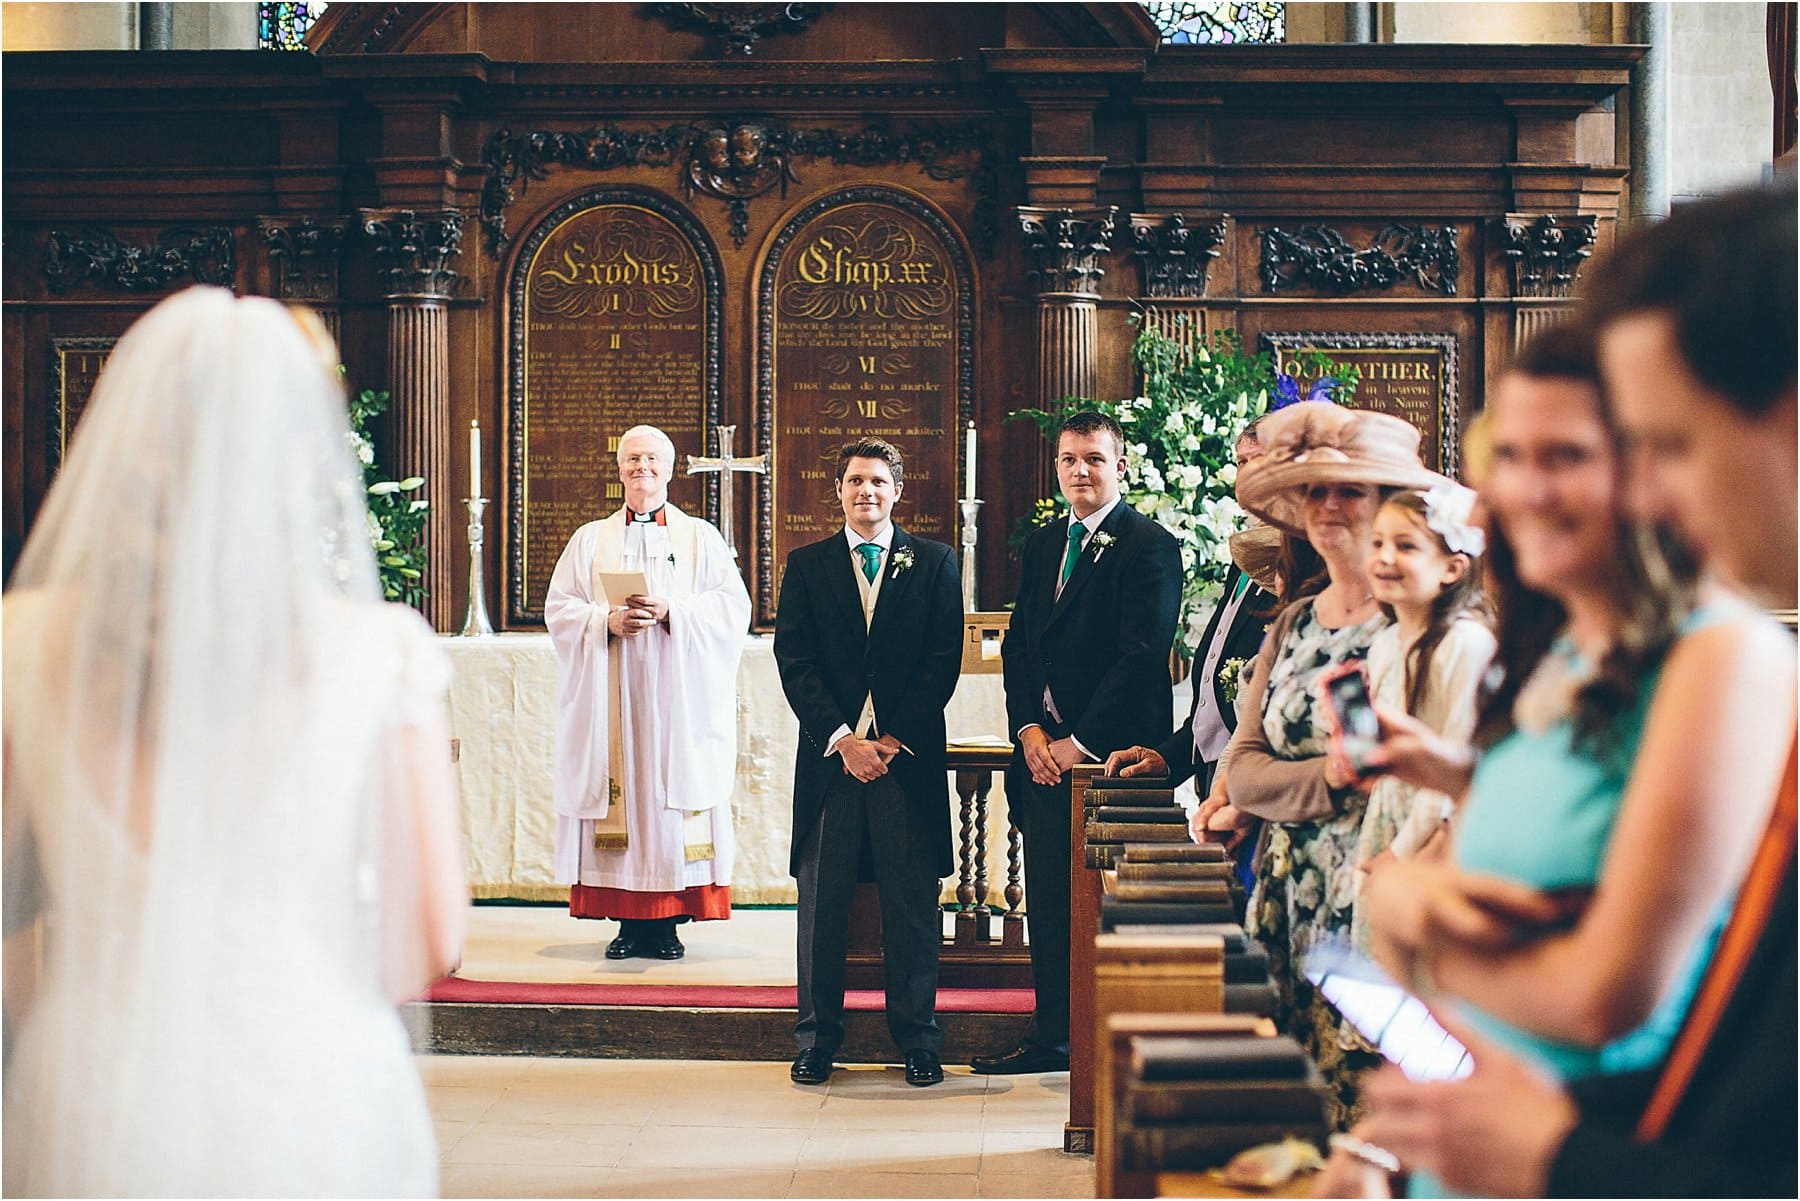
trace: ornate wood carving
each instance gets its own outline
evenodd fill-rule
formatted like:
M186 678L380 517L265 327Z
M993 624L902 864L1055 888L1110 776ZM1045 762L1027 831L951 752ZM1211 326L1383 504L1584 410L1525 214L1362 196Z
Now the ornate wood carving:
M318 302L335 300L338 295L338 275L339 259L349 228L349 217L340 217L319 221L308 215L294 219L259 217L258 227L271 258L280 269L277 281L278 295L284 299Z
M235 241L231 228L224 226L167 228L151 245L129 245L108 230L95 228L78 234L52 229L43 271L51 291L63 292L95 278L105 285L134 292L162 290L187 275L196 283L232 287L236 277Z
M691 28L719 37L723 54L750 56L761 37L802 32L828 8L828 3L795 3L765 4L687 3L653 3L648 6L650 13L661 18L674 28Z
M527 569L528 513L527 461L532 455L556 451L547 439L528 442L526 424L531 343L526 326L534 261L549 241L567 222L590 210L618 205L646 211L653 238L673 227L697 261L699 302L690 310L682 299L681 321L698 320L703 351L699 396L669 397L670 403L699 403L704 425L690 450L705 451L722 419L722 375L724 304L723 270L713 241L689 211L655 192L627 187L591 189L570 198L542 217L524 236L513 261L508 282L507 366L508 444L508 539L506 561L508 620L512 623L541 623L544 585L549 567ZM587 467L601 484L616 477L602 437L616 436L636 420L602 430L607 408L621 418L639 397L616 396L595 401L594 438L599 445ZM628 338L639 357L662 353L687 336L659 330L616 330L621 351ZM718 475L698 479L678 474L670 485L678 504L688 505L687 490L698 486L707 518L718 519ZM615 333L611 325L604 331L594 329L595 359L611 351ZM666 327L674 313L647 310L632 321ZM550 535L557 554L572 527ZM645 413L642 419L669 426L668 415ZM590 521L605 515L598 507L581 518ZM630 300L621 298L621 312Z
M1080 210L1022 206L1017 210L1027 256L1032 265L1026 276L1039 295L1066 294L1089 298L1097 297L1115 227L1116 209L1112 206Z
M1319 350L1338 360L1358 366L1362 372L1354 407L1389 413L1409 421L1422 431L1422 454L1427 467L1455 477L1460 471L1460 420L1458 338L1450 333L1264 332L1264 346L1275 354L1278 369L1291 369L1289 363L1295 352Z
M1339 231L1324 225L1307 226L1291 233L1279 227L1265 227L1261 234L1263 283L1270 294L1297 287L1308 287L1339 294L1386 289L1409 277L1421 288L1448 296L1456 296L1460 263L1456 226L1389 224L1376 235L1369 247L1357 249Z
M400 50L447 9L448 4L406 3L343 3L330 5L306 40L322 55L392 52Z
M1592 255L1598 232L1597 215L1508 214L1500 223L1502 252L1512 268L1513 294L1519 297L1561 298L1571 296L1585 259Z
M1190 226L1183 213L1166 214L1130 214L1130 223L1136 254L1143 267L1142 297L1198 299L1206 295L1210 265L1220 255L1230 221L1228 214L1207 215L1197 218L1198 224Z
M933 180L972 179L975 188L974 235L984 253L991 252L996 232L997 169L988 144L987 128L980 124L916 126L900 133L882 124L868 124L852 135L831 129L798 129L768 120L722 119L710 122L669 125L659 129L629 129L609 123L578 132L536 131L520 134L500 129L489 139L482 156L490 174L483 190L481 217L490 256L498 257L509 242L504 211L536 180L544 179L555 164L600 171L630 166L676 167L686 190L724 201L729 206L733 242L741 248L749 236L749 202L798 180L794 162L812 158L840 165L875 167L912 163Z
M463 276L450 265L460 251L464 216L452 209L423 213L410 210L362 210L362 229L373 241L377 258L385 260L386 294L391 299L405 297L450 298L463 284Z

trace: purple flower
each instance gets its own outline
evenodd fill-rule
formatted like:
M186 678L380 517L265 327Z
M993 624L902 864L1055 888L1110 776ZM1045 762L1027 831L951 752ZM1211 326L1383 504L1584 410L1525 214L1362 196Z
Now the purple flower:
M1270 411L1276 411L1296 403L1319 401L1329 403L1333 402L1332 391L1341 384L1337 379L1327 376L1314 381L1304 397L1300 394L1298 377L1290 373L1279 373L1277 377L1275 398Z

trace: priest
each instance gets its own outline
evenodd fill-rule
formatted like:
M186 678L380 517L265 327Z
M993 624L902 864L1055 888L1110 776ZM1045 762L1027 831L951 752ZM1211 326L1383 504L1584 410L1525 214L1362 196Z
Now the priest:
M571 885L570 913L577 918L616 919L620 928L605 957L678 959L686 952L675 930L681 921L728 919L734 846L730 802L736 766L736 675L750 616L750 601L733 553L714 526L667 503L667 490L677 457L670 437L652 426L636 426L618 440L618 465L625 503L621 511L578 528L557 563L546 595L545 612L558 663L554 788L556 880Z

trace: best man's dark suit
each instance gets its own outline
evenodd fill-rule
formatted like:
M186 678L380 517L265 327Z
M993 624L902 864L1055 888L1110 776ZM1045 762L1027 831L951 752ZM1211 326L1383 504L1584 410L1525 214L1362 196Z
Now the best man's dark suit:
M848 914L862 861L871 863L881 898L888 1029L901 1050L941 1050L935 1007L940 923L938 881L953 871L944 711L960 675L963 606L958 568L950 546L909 536L896 525L873 615L866 626L853 553L843 532L791 552L783 574L773 648L786 697L799 721L790 870L799 882L797 1044L830 1054L841 1044ZM888 774L864 785L846 773L839 756L825 754L840 725L855 731L865 698L872 695L877 734L891 734L910 750L890 760Z
M1209 674L1204 669L1211 645L1220 634L1220 623L1243 573L1234 564L1226 575L1220 598L1194 652L1192 678L1193 700L1186 720L1156 749L1167 763L1172 787L1198 775L1197 787L1203 798L1210 785L1210 764L1202 762L1197 752L1191 728L1202 701L1215 706L1227 730L1236 731L1236 702L1225 694L1218 666ZM1223 634L1225 642L1218 659L1219 666L1233 659L1252 661L1258 653L1270 618L1271 595L1259 586L1251 582Z
M1033 783L1018 738L1025 725L1038 724L1052 740L1071 735L1101 762L1114 750L1161 740L1169 729L1170 691L1168 660L1178 614L1182 569L1176 538L1120 499L1088 541L1059 597L1056 591L1068 542L1068 520L1055 521L1032 536L1025 545L1018 598L1002 648L1008 718L1015 747L1005 786L1011 811L1024 836L1027 910L1036 1007L1026 1044L1055 1051L1067 1048L1069 1015L1070 791L1067 773L1056 787L1044 788ZM1046 687L1052 695L1060 721L1045 710Z

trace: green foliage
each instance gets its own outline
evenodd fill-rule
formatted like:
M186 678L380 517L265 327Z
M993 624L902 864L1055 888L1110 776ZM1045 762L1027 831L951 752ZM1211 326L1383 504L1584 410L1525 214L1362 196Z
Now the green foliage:
M351 445L363 468L370 519L369 533L386 599L417 607L426 598L425 575L428 560L424 534L430 502L416 495L426 481L416 475L399 481L388 479L376 461L373 444L367 432L368 423L389 408L388 392L363 390L350 401Z
M1144 326L1131 348L1143 382L1142 395L1113 402L1067 398L1052 410L1024 409L1008 418L1031 421L1050 439L1068 414L1087 408L1113 416L1125 431L1127 471L1124 498L1133 508L1163 524L1179 541L1185 577L1176 650L1191 658L1230 565L1228 538L1243 525L1245 515L1235 501L1235 445L1239 432L1251 419L1266 412L1279 380L1269 353L1246 354L1236 333L1225 329L1205 338L1183 326L1178 340ZM1312 352L1296 356L1291 368L1303 381L1328 376L1341 382L1334 399L1345 404L1354 393L1358 371ZM1035 529L1060 517L1066 507L1060 497L1040 499L1011 538L1017 545Z

